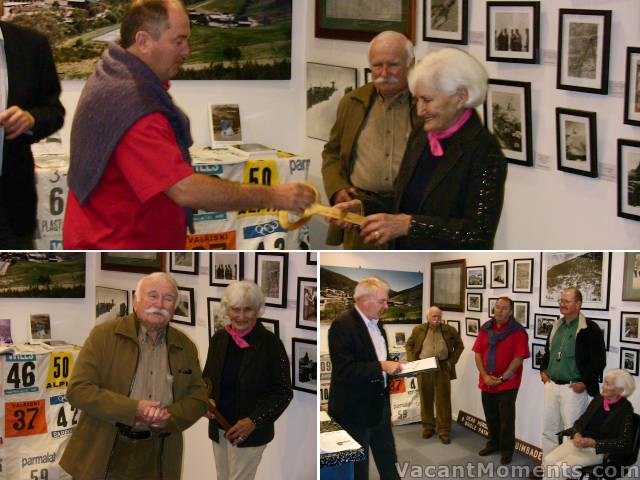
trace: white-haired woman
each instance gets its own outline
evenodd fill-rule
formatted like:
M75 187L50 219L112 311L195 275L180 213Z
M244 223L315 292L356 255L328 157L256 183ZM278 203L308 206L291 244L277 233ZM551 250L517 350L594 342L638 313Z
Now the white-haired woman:
M266 446L274 437L274 423L287 407L292 398L289 361L284 347L279 338L264 328L258 319L263 313L265 302L261 290L253 281L238 281L226 287L221 300L220 310L228 317L229 323L224 329L217 332L211 338L203 377L212 381L211 397L219 411L232 426L226 433L212 414L206 414L210 420L209 435L213 442L217 478L221 480L232 479L253 479Z
M485 69L475 58L463 51L453 48L444 48L425 55L409 74L409 87L417 102L417 112L424 122L412 131L392 195L358 199L338 204L338 208L358 212L362 207L367 216L360 229L366 243L400 249L447 249L468 248L491 249L502 208L507 165L497 140L482 124L474 108L482 104L486 96L488 77ZM338 220L337 225L347 226Z
M571 437L546 455L542 462L544 478L563 479L569 472L568 467L597 465L601 463L605 454L609 454L609 460L613 465L624 464L625 456L631 453L633 437L633 407L627 399L636 389L635 381L629 373L622 369L612 369L605 373L601 394L595 396L584 413L567 432ZM568 466L563 470L562 465Z

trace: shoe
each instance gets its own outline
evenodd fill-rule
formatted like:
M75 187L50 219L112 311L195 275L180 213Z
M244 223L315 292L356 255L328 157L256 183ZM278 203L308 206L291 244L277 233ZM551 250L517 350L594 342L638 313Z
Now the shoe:
M442 444L450 444L450 438L448 434L441 434L439 437Z
M434 434L435 433L433 429L428 428L424 428L422 432L422 438L425 439L431 438Z
M509 452L504 452L501 454L501 458L500 461L501 465L507 465L511 463L513 454Z
M488 445L486 446L478 452L478 455L481 456L486 456L498 451L498 449L494 447Z

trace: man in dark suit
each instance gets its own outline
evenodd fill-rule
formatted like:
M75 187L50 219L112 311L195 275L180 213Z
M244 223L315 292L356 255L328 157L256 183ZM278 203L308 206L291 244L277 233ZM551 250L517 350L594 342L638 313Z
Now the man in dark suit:
M355 480L368 479L368 452L370 446L381 480L399 479L396 467L397 459L393 435L391 430L388 386L388 376L400 372L399 362L388 361L387 341L384 331L378 321L387 308L388 285L378 278L370 277L360 281L354 291L355 307L341 315L330 327L328 338L332 369L329 400L329 413L367 451L367 459L354 465Z
M6 89L0 88L0 134L2 149L0 177L0 248L33 249L33 235L36 225L37 198L34 179L34 163L30 145L58 130L63 124L65 110L59 100L60 88L49 43L45 37L31 30L10 23L0 22L2 37L1 45L4 53L0 52L0 82L4 82ZM3 0L0 0L0 17L4 11Z

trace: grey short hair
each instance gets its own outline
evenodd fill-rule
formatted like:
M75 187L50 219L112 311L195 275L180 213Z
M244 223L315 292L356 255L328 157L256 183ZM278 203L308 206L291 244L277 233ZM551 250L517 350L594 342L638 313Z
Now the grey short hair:
M515 311L514 310L514 304L513 300L510 297L506 296L500 296L496 301L496 303L501 300L507 302L511 312Z
M263 293L256 283L251 281L244 280L242 281L235 281L229 284L225 289L221 299L220 312L225 318L227 315L227 309L234 307L251 307L256 313L256 317L261 317L265 309L265 301Z
M175 292L176 296L176 300L174 304L174 308L177 309L181 302L181 298L179 292L177 283L174 277L170 273L166 272L155 272L141 278L137 283L135 291L135 297L139 302L140 298L140 292L142 284L148 279L162 278L169 282L172 286Z
M357 300L362 297L367 295L374 296L376 295L378 290L382 288L385 292L389 292L389 284L385 281L377 277L367 277L358 282L355 288L353 298Z
M415 97L418 84L428 85L448 95L453 95L461 88L467 89L468 97L465 107L474 108L482 104L485 100L488 86L488 74L483 65L474 57L465 51L454 48L444 48L427 53L408 74L408 84L411 92Z
M635 390L636 386L635 382L633 378L629 372L623 369L618 368L609 370L604 374L604 380L613 385L624 390L621 394L624 398L631 396Z
M395 31L383 31L375 36L369 43L367 57L370 61L372 47L374 43L383 41L390 42L395 42L402 41L404 42L403 46L405 51L406 65L409 66L413 63L415 58L414 51L414 47L411 41L404 35Z

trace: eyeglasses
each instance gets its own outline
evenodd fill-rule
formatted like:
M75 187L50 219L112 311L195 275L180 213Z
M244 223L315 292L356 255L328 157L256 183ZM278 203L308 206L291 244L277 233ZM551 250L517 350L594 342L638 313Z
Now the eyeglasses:
M570 300L560 299L559 301L558 299L558 304L561 305L567 305L571 303L575 303L575 300Z

